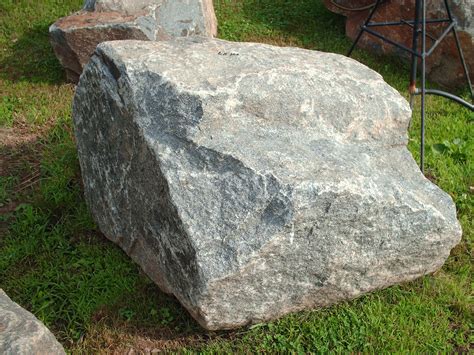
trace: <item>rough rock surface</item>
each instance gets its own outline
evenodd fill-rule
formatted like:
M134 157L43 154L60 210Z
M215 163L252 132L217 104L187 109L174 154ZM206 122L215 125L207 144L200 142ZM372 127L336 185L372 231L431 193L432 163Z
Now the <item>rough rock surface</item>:
M170 39L171 37L196 35L214 37L217 33L217 22L214 12L212 0L86 0L82 11L60 19L50 27L50 40L56 55L65 69L69 80L73 82L77 82L84 66L87 62L99 43L106 41L132 39L156 41Z
M47 328L33 315L15 303L0 289L0 354L7 355L29 354L34 355L48 355L65 354L64 349Z
M449 35L428 59L427 64L428 75L431 80L448 87L466 85L466 81L453 36ZM459 35L472 80L474 81L474 0L454 0L449 2L452 12L458 23ZM393 21L400 19L413 19L414 15L415 0L387 0L380 8L373 20L378 22ZM369 11L349 12L335 6L331 0L324 0L327 7L332 11L347 16L346 33L353 41L367 17ZM403 57L408 57L407 53L373 36L365 34L361 39L360 46L378 53L391 54L395 53ZM391 27L379 29L380 33L411 48L412 44L412 30L406 26L400 27ZM427 2L429 18L447 18L446 11L442 0ZM337 0L336 3L347 7L355 8L373 3L375 0ZM441 34L445 25L429 25L429 32L437 37ZM430 46L434 43L428 39L426 46Z
M411 114L407 102L375 72L353 60L339 55L250 43L236 43L200 38L189 38L163 42L122 41L101 44L82 75L75 98L73 115L87 202L102 232L126 251L164 291L174 294L196 319L207 329L232 328L277 317L292 311L328 305L400 282L411 280L440 268L462 235L452 199L422 175L407 148L407 128Z

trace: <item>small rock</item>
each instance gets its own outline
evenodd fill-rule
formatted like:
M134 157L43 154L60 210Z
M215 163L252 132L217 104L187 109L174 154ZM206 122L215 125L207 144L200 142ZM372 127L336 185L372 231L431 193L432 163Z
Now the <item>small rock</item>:
M7 355L46 355L65 354L63 347L55 338L49 330L33 315L15 303L0 288L0 354Z

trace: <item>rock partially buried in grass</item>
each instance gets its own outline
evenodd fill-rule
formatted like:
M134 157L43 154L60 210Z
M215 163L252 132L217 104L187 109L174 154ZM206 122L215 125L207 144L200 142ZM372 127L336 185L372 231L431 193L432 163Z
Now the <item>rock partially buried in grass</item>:
M0 288L0 353L4 355L30 354L37 355L47 355L66 354L63 348L48 329L33 315L15 303Z
M74 102L74 121L87 202L102 232L126 251L164 291L174 294L200 324L207 329L227 329L272 319L294 311L329 305L398 283L411 280L439 269L462 236L452 199L422 175L407 148L407 128L411 114L407 102L375 72L355 61L343 56L300 49L195 38L156 43L135 41L109 42L100 45L81 78Z
M99 43L106 41L131 39L157 41L179 36L188 36L197 35L213 37L217 34L217 22L214 12L212 0L85 0L84 10L70 16L62 18L50 27L50 40L57 57L66 71L68 79L73 82L77 82L84 66L87 62Z

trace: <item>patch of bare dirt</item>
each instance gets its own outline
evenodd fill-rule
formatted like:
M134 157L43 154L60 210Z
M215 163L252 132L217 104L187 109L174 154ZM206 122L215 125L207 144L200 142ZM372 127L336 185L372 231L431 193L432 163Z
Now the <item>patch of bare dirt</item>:
M30 128L25 125L18 124L11 128L0 128L0 177L11 179L11 186L8 185L6 198L0 201L0 236L5 234L7 230L9 221L8 215L16 210L20 204L27 202L27 194L36 188L41 178L40 165L41 144L39 142L39 138L43 132L32 132Z
M12 148L26 144L30 143L34 143L38 138L38 134L30 132L29 128L19 126L12 128L4 128L0 127L0 140L2 149L8 148ZM0 174L4 173L0 169Z
M85 353L118 354L150 354L166 352L175 352L183 348L194 348L198 347L208 340L208 336L204 333L193 332L189 333L181 333L170 328L162 327L155 329L141 329L122 321L115 320L111 322L107 317L95 323L83 340L73 346L72 352Z

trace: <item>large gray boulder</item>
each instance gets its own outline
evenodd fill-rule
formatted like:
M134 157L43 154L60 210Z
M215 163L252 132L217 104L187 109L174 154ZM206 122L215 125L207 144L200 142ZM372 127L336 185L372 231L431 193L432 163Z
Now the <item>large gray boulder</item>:
M73 115L87 202L102 232L125 250L164 291L174 294L202 326L209 329L231 328L272 319L293 311L329 305L398 283L411 280L439 269L462 236L452 199L422 175L406 146L410 110L406 101L375 72L353 60L339 55L250 43L237 43L199 38L156 43L135 41L109 42L100 45L85 70L76 92Z
M48 355L65 354L64 349L47 328L33 315L15 303L0 288L0 354L5 355Z
M192 36L196 35L214 37L217 33L217 22L214 11L212 0L86 0L82 11L60 19L50 27L50 40L55 53L65 70L69 80L76 83L85 65L99 43L106 41L130 39L158 41L180 36Z

